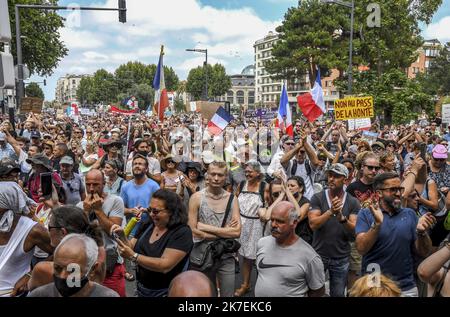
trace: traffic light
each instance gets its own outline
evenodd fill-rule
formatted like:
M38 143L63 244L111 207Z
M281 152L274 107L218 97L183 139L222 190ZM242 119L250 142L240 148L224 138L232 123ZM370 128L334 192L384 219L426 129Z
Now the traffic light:
M126 20L126 1L127 0L118 0L119 12L119 22L124 23L128 22Z

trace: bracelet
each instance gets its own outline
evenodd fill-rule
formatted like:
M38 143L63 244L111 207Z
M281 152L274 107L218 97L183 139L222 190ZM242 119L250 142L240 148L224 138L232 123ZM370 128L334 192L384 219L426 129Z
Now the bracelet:
M405 177L408 176L409 174L413 174L417 179L417 174L411 171L409 171L404 175Z
M27 276L30 278L32 277L32 273L30 272L29 272L24 275Z

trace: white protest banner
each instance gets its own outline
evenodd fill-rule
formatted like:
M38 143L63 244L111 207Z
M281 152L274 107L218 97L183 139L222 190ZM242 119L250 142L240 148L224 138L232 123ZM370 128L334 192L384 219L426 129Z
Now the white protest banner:
M442 123L450 124L450 104L445 104L443 105L442 106Z

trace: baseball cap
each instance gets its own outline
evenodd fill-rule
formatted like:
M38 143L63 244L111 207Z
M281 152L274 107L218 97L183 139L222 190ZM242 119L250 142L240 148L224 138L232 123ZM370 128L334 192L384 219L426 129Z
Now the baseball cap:
M33 131L32 130L31 135L30 137L32 138L36 138L40 139L41 137L41 135L39 131Z
M330 172L332 172L339 175L345 176L345 178L348 178L349 171L345 165L338 163L334 163L336 164L332 164L327 171L327 173Z
M9 174L13 171L15 171L20 172L20 168L15 161L9 158L3 158L0 162L0 176L5 176Z
M445 146L441 144L438 144L433 148L432 153L433 158L440 159L447 159L448 155L447 150Z
M112 130L111 128L111 133L115 132L120 133L121 132L119 128L113 128Z
M60 164L74 165L74 161L73 160L70 156L65 156L60 160Z

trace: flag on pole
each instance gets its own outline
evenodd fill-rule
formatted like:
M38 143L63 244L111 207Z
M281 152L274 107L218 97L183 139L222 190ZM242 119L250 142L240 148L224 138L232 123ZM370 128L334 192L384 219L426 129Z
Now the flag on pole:
M304 115L311 123L320 116L326 112L326 109L323 96L323 92L321 82L320 70L318 68L316 79L313 87L310 92L297 97L298 104Z
M169 102L167 92L165 85L164 74L163 58L164 52L164 47L162 44L161 48L161 52L156 72L153 82L153 87L155 90L155 98L154 107L155 111L158 115L160 121L164 121L164 113L165 109L169 106Z
M208 124L208 131L215 135L219 135L228 125L233 119L233 117L221 106L220 106Z
M291 109L289 105L288 96L286 88L286 86L284 83L280 101L277 118L275 126L280 129L285 129L287 134L293 137L293 131L292 118Z

